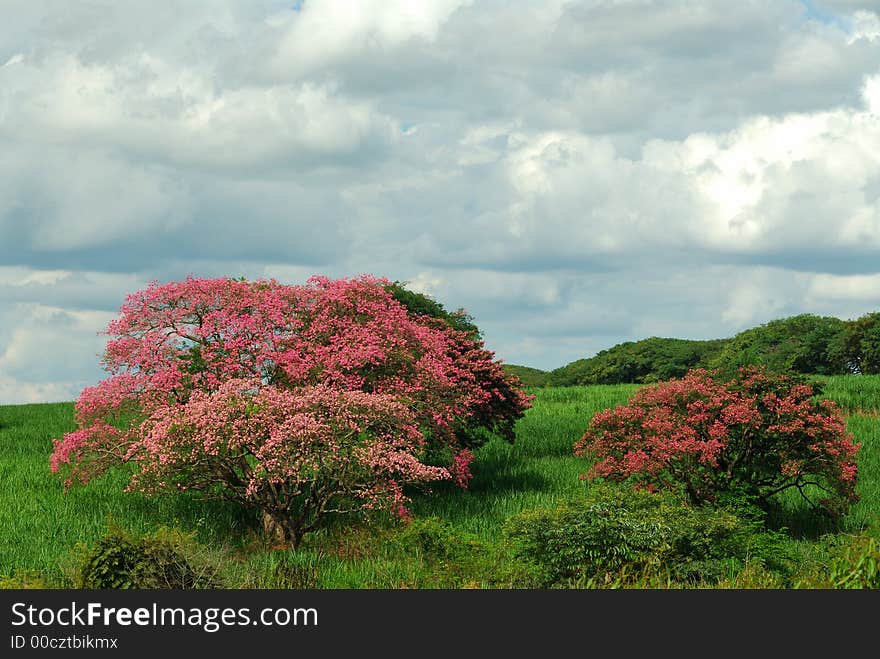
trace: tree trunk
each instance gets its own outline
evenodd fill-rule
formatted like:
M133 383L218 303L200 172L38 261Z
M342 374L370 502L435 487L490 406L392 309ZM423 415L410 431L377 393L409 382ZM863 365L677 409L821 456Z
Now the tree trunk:
M295 549L299 546L301 539L301 535L297 533L288 516L273 514L267 511L263 511L262 516L262 524L265 537L274 544L288 546Z

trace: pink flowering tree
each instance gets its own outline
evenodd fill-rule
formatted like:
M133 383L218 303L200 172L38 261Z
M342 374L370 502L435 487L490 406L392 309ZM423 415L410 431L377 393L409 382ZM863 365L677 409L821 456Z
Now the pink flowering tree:
M291 539L312 528L317 512L336 509L339 497L402 512L402 484L449 478L466 487L470 475L471 449L487 438L480 428L513 438L513 425L530 403L515 377L508 375L480 341L429 316L412 314L392 296L388 280L365 276L352 279L313 278L304 285L285 285L273 280L189 279L160 285L156 283L127 297L117 318L109 324L104 364L111 376L82 392L76 406L77 430L56 441L50 466L65 473L67 483L87 481L124 462L136 466L132 487L152 492L159 486L208 492L210 483L259 508ZM320 464L330 469L331 439L350 456L346 474L359 474L360 484L348 483L325 501L329 486L305 486L286 469L306 454L323 455ZM301 398L314 419L321 405L357 404L356 434L347 435L339 418L311 434L297 424L307 412L294 404ZM213 436L196 423L198 414L230 420ZM243 460L235 470L216 456L218 442ZM395 447L397 473L375 458L390 445ZM429 467L426 456L446 455L447 463ZM361 478L366 472L350 468L355 460L380 480ZM288 447L275 453L264 451L264 443ZM277 493L284 472L289 479L283 496ZM287 504L300 511L283 522ZM312 505L295 507L318 491ZM280 498L270 506L267 491ZM268 417L273 418L277 428L270 432Z
M139 465L133 484L146 493L169 488L195 491L255 508L263 513L265 526L296 548L305 534L316 529L326 515L380 507L406 517L403 485L447 479L451 476L445 468L424 465L418 458L425 442L409 409L392 396L340 389L322 385L289 390L273 387L258 388L249 380L229 380L212 393L194 392L186 403L157 408L138 427L140 441L130 446L126 457Z
M575 445L575 453L595 460L593 466L582 478L630 482L641 488L678 490L696 505L716 500L721 493L742 493L764 504L776 493L793 488L814 506L812 492L822 492L820 504L828 511L841 513L859 498L856 493L857 469L855 458L859 446L846 431L844 420L832 400L815 400L816 388L786 375L771 373L759 368L746 368L732 381L722 381L706 370L694 370L681 379L640 389L628 404L595 415L583 437Z

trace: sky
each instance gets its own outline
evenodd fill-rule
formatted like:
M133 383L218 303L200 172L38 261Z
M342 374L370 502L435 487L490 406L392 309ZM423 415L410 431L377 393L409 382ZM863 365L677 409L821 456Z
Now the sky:
M366 273L404 282L453 309L465 308L483 331L487 347L504 361L550 370L618 343L653 336L717 339L776 318L805 313L853 318L880 308L880 0L316 0L293 1L0 0L0 404L70 400L104 376L98 361L107 337L101 333L129 292L186 276L269 278L299 284L315 273L341 278Z

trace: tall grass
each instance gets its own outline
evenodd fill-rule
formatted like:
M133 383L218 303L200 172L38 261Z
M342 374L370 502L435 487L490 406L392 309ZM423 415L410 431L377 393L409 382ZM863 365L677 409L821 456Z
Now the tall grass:
M823 384L822 397L829 398L837 402L844 411L850 414L871 415L880 415L880 375L847 375L843 376L820 376L815 379Z
M50 472L48 459L52 449L52 438L74 429L72 403L9 406L0 406L0 577L18 571L37 571L52 579L60 578L64 560L70 556L78 543L92 543L106 532L108 521L116 522L135 532L145 532L163 524L198 530L200 539L206 542L219 543L234 535L248 516L236 507L198 501L191 496L148 498L140 494L123 492L129 480L124 472L109 473L84 486L78 486L66 491L60 479Z
M124 472L109 473L87 485L65 490L59 478L50 473L48 460L54 438L73 428L72 404L0 406L0 577L23 572L38 572L49 585L68 585L66 567L75 558L78 543L92 544L106 532L108 520L138 534L165 525L196 532L200 543L215 550L231 586L369 588L428 587L439 584L487 586L503 584L502 526L507 518L527 508L552 505L584 491L589 485L577 477L590 466L572 451L596 412L622 404L638 389L637 384L533 389L535 404L518 423L516 440L512 445L497 438L477 451L472 470L475 476L466 492L449 484L436 484L430 492L414 491L411 509L416 520L440 519L462 537L474 538L474 562L439 561L398 543L402 525L390 521L364 525L358 517L346 518L311 536L297 552L281 551L265 544L258 535L255 515L230 505L201 501L192 496L180 495L150 499L124 490L128 479ZM844 521L843 530L858 530L880 516L880 377L826 378L825 395L839 402L848 415L848 428L863 445L859 455L861 500ZM797 526L806 542L825 530L794 497L782 500L783 525Z

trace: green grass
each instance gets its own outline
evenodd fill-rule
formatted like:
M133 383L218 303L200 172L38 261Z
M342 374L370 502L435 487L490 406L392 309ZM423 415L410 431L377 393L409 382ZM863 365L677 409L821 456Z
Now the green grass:
M60 479L50 472L48 458L52 450L52 438L74 429L72 403L0 406L0 577L19 571L35 571L47 576L51 581L61 578L62 562L68 558L78 542L91 543L104 534L110 520L136 532L147 532L159 524L176 525L190 529L198 529L200 538L206 542L219 542L234 534L244 521L241 511L234 507L196 501L190 496L149 499L140 494L123 492L128 480L123 472L111 473L84 486L78 486L66 492Z
M846 376L818 376L814 379L824 383L823 396L837 402L846 413L866 415L880 415L880 376L866 376L848 375Z
M443 483L428 493L413 493L412 512L416 520L444 519L454 542L469 537L463 554L441 560L406 540L402 525L384 521L368 526L357 518L340 520L308 538L297 552L268 547L257 532L254 516L233 506L201 501L188 495L150 499L124 490L127 480L125 473L111 473L91 483L66 490L47 465L53 439L74 428L72 404L0 406L0 576L38 574L46 586L69 586L78 543L91 544L106 533L109 521L135 533L146 533L164 525L195 533L199 543L222 567L228 583L234 587L283 587L360 588L503 586L517 584L515 570L501 540L504 520L524 509L555 504L589 487L577 477L589 467L585 460L573 456L572 445L582 435L594 413L627 401L638 385L613 385L530 390L537 395L533 406L518 424L515 444L494 440L478 451L472 469L475 476L467 492ZM843 522L842 531L855 531L880 518L880 376L827 379L826 393L848 412L848 428L863 445L859 455L861 500ZM799 530L804 554L811 552L811 544L824 529L794 498L783 500L783 523Z

